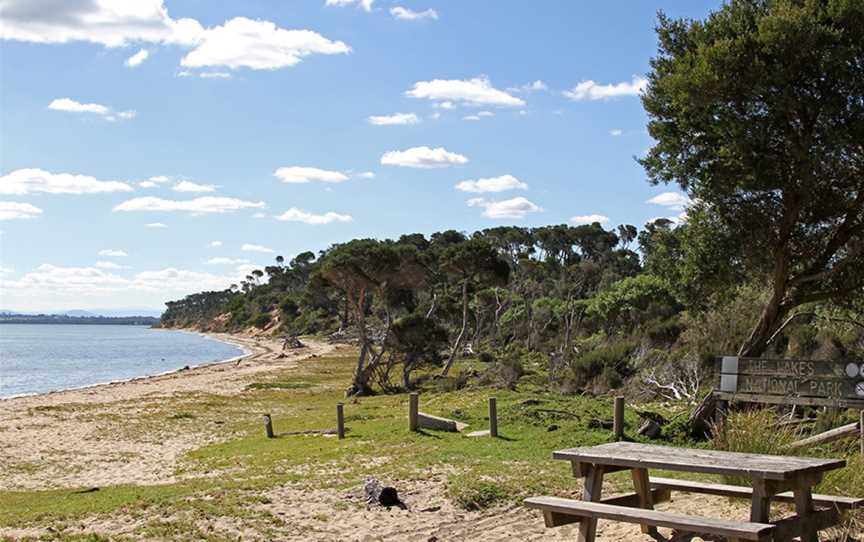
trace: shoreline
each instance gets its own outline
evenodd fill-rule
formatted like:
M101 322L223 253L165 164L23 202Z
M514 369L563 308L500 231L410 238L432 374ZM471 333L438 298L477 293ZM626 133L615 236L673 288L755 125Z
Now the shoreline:
M256 354L252 348L240 342L231 339L231 334L222 334L210 333L187 329L178 329L156 328L150 328L155 331L163 331L189 333L234 346L241 350L242 354L227 359L200 363L195 365L185 365L181 367L151 374L93 383L85 385L40 392L24 393L0 397L0 405L7 401L24 398L29 398L59 394L77 391L84 391L105 386L110 386L163 377L194 370L223 364L234 363L250 357Z
M304 359L332 353L338 346L312 338L304 339L305 348L283 351L281 338L202 333L185 329L242 348L243 354L229 359L159 374L71 389L0 399L0 479L0 490L37 490L129 484L150 485L176 482L185 476L179 466L189 451L236 437L234 430L226 430L224 414L215 409L200 415L200 403L243 394L248 385L297 368ZM193 429L180 431L171 418L158 413L167 409L176 414L195 412L198 420ZM68 461L74 457L75 468L70 470Z

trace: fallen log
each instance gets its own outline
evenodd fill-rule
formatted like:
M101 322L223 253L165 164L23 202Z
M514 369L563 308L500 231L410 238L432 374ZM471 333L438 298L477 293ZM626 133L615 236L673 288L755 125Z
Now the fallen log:
M846 425L791 443L789 447L794 449L809 446L823 444L836 441L845 438L856 436L859 434L859 422Z

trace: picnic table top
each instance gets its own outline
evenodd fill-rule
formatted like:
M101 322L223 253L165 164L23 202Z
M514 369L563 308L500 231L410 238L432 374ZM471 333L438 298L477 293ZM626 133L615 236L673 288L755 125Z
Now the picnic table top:
M717 474L768 480L790 480L809 474L843 468L847 464L844 460L765 455L698 449L683 448L626 442L617 442L597 446L573 448L556 451L552 454L554 459L593 464L631 468L648 468L675 471Z

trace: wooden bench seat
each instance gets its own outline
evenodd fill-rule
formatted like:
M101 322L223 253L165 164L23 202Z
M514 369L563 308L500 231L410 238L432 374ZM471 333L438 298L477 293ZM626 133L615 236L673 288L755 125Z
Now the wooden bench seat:
M673 513L594 502L566 499L548 496L527 498L523 503L530 508L542 510L548 526L556 526L555 515L560 515L581 518L593 518L669 528L690 533L709 534L724 536L731 542L744 540L751 541L770 541L775 527L771 524L734 521L697 517Z
M753 494L753 488L747 487L713 483L693 482L695 481L650 477L650 485L652 489L658 489L723 496L746 499L751 499ZM816 506L827 506L836 508L840 510L848 510L861 508L864 504L864 498L845 497L814 494L811 499ZM794 504L795 499L792 491L776 494L772 499L776 502L789 503Z

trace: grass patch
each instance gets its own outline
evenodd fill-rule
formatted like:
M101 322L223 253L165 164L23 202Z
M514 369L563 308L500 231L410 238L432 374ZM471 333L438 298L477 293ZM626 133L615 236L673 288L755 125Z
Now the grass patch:
M301 382L256 382L246 386L246 390L266 390L270 389L283 390L290 390L305 389L313 387L312 384Z
M307 360L301 366L275 374L273 382L250 384L250 393L233 396L197 394L147 404L142 413L126 420L125 430L139 434L174 430L165 420L197 419L198 423L183 426L190 431L215 431L222 441L189 452L181 462L183 482L153 486L111 486L87 494L68 491L0 492L0 532L5 527L52 527L62 532L64 525L96 516L125 515L141 523L129 534L128 539L220 540L231 537L200 527L213 517L226 517L265 538L278 537L278 521L260 509L270 501L269 490L286 485L297 488L358 490L369 475L386 482L427 478L432 473L444 478L449 497L464 510L477 510L515 502L534 494L577 496L579 485L572 477L569 463L550 460L552 450L611 442L611 430L596 428L595 420L611 420L612 398L561 395L523 378L512 391L471 386L439 388L432 379L421 392L420 409L430 414L456 418L469 425L468 431L487 429L487 399L494 395L498 399L499 439L465 437L461 434L436 432L410 433L407 427L408 395L381 395L345 400L344 391L356 361L353 352L343 350L337 355ZM722 447L744 451L781 452L777 449L752 449L777 433L766 429L767 419L733 420ZM835 494L864 494L864 461L852 458L848 468L828 475L820 491ZM344 402L348 437L342 441L317 435L283 436L287 432L335 429L337 402ZM608 493L633 487L628 472L609 475ZM261 413L271 413L278 438L266 439L261 424ZM634 435L640 419L629 404L624 416L627 435ZM652 409L671 419L677 411L667 406L652 404ZM693 446L673 435L667 444ZM821 454L838 457L837 449L818 450ZM29 464L21 468L39 468Z

